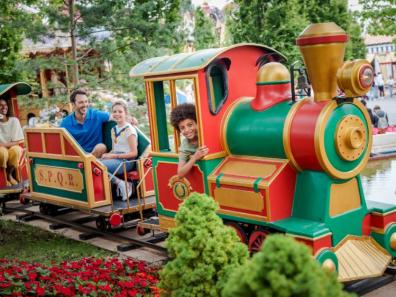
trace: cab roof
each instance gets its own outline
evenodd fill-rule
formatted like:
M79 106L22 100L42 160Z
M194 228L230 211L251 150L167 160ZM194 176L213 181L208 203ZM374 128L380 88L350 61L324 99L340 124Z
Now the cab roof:
M31 90L31 86L26 83L20 82L16 82L18 83L4 84L0 84L0 96L13 89L14 89L17 95L26 95L30 93L32 89Z
M241 43L243 44L238 44L227 47L206 49L200 50L190 53L182 53L169 56L164 56L147 59L134 66L131 70L129 74L130 77L147 77L168 74L173 74L185 72L196 71L204 68L220 55L225 52L232 49L242 47L254 47L263 49L271 53L275 53L286 60L286 57L281 53L270 47L263 45L248 43Z

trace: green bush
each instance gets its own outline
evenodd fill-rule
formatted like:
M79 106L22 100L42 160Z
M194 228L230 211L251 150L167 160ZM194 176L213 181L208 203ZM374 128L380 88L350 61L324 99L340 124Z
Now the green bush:
M166 244L169 254L172 260L168 262L160 273L160 287L163 291L160 296L184 297L195 296L219 296L230 274L236 268L245 263L248 258L247 247L240 242L234 230L225 226L216 214L217 206L213 199L205 195L193 193L180 207L176 217L176 227L171 229Z
M234 271L228 281L222 293L222 297L233 297L237 296L250 297L260 296L261 297L287 297L291 296L312 297L345 297L351 295L341 290L342 286L338 282L334 273L324 271L312 257L308 247L298 243L294 239L281 235L271 235L266 240L261 250L252 257L252 259Z

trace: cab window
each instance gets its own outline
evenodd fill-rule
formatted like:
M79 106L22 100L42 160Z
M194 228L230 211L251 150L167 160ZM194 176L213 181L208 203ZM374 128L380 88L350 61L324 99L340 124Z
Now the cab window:
M154 111L155 115L153 118L155 121L156 132L154 134L158 144L155 150L162 152L169 152L178 153L178 149L180 145L180 136L176 129L174 129L170 122L170 111L179 104L186 103L196 104L196 100L194 78L181 79L175 79L160 81L153 81L152 85L154 104Z
M227 72L231 62L227 59L222 59L213 62L207 67L206 72L206 80L207 84L208 98L209 108L212 114L217 114L221 109L228 96L228 76Z

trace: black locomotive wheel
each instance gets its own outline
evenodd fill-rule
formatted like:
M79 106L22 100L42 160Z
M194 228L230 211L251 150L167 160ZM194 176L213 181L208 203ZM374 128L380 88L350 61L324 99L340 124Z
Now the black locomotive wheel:
M39 208L40 213L44 215L48 215L48 204L46 203L40 203Z
M101 231L108 231L110 229L110 225L108 219L104 217L101 216L96 219L96 227Z
M55 205L54 205L47 203L41 202L39 206L39 210L41 214L46 215L52 216L56 215L57 211L58 211L58 207Z

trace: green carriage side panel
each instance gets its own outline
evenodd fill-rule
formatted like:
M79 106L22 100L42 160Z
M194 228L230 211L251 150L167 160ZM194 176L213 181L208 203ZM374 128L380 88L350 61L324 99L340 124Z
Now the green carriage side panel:
M231 112L226 128L226 142L231 153L237 155L244 155L268 157L279 158L286 158L283 143L283 132L285 120L291 107L290 102L282 102L268 109L261 111L256 111L251 108L250 101L245 101L238 103Z
M112 148L111 129L116 125L116 121L110 121L103 124L103 141L109 152ZM138 154L137 158L139 158L147 149L149 145L150 147L150 140L141 130L136 127L135 126L137 133L138 137L137 142L138 140L138 145L137 150L138 148Z
M264 45L256 44L244 43L230 46L231 47L205 49L196 51L192 53L183 53L170 56L166 56L151 58L143 61L133 67L129 73L130 77L147 77L172 73L180 73L200 70L207 66L221 54L233 48L250 46L252 47L261 48L270 53L275 53L284 59L287 60L285 56L272 48Z
M337 151L334 139L335 139L337 131L337 127L341 119L347 116L357 116L364 124L365 122L366 139L370 138L369 137L369 128L365 118L363 114L359 108L352 104L342 104L335 109L332 113L326 126L324 135L325 151L332 165L338 170L343 172L347 172L352 170L358 166L366 155L365 153L368 148L368 141L366 142L366 146L363 152L358 159L351 161L346 161L340 157Z
M73 161L59 160L39 158L34 158L31 167L31 173L33 191L39 193L57 196L61 198L63 197L69 199L81 201L86 202L88 201L87 197L86 184L84 169L78 168L78 162ZM42 165L54 167L71 169L75 169L79 170L83 178L83 188L81 193L59 189L53 188L51 187L41 186L37 183L36 178L34 173L37 165Z
M112 150L112 145L111 130L116 124L116 122L114 121L108 121L103 124L103 142L106 146L109 152L110 151Z
M332 238L334 246L342 240L346 235L350 234L360 236L362 235L362 223L367 211L363 190L362 189L360 176L353 177L357 182L360 199L360 207L356 208L335 216L331 217L329 213L330 209L330 197L331 185L344 183L347 181L334 179L321 172L309 171L298 172L294 200L292 217L313 221L319 224L325 223L332 233ZM304 233L304 229L299 231ZM345 193L347 199L348 193Z

